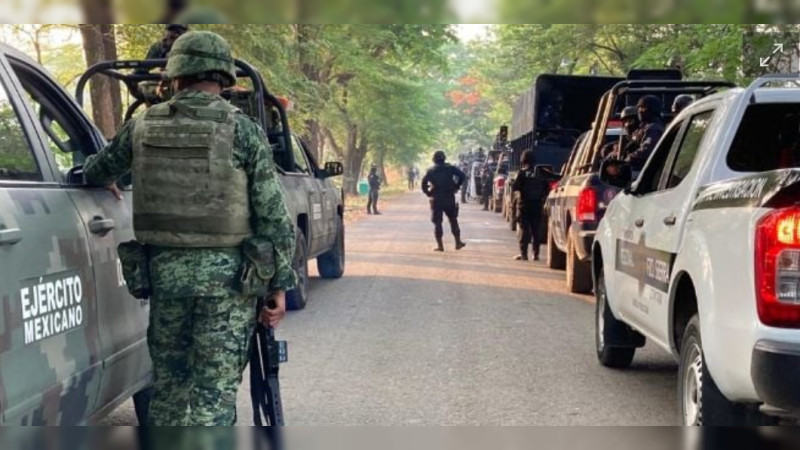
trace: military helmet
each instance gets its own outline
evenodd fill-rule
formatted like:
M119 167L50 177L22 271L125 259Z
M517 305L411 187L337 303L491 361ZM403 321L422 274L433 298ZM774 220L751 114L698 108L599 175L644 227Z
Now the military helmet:
M694 101L694 99L692 96L685 94L681 94L676 97L673 102L672 107L672 114L676 114L683 110L683 109Z
M633 106L628 106L623 109L621 113L620 118L621 121L625 121L627 119L634 118L638 119L638 114L637 107Z
M175 41L169 54L166 69L167 78L172 79L179 77L191 76L209 72L218 72L224 74L227 82L223 86L228 87L234 85L236 79L234 62L230 46L225 39L215 33L207 31L192 31L184 34Z
M446 158L446 155L444 151L439 150L434 153L433 158L433 162L436 163L441 163L445 162Z
M645 95L638 100L637 107L643 107L650 113L656 115L660 115L662 112L662 104L661 100L657 97L653 95Z

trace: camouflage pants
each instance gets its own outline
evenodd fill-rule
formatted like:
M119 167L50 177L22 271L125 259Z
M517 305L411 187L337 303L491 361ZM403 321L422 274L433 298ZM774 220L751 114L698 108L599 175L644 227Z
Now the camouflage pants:
M153 365L154 379L154 393L149 413L148 424L167 426L225 426L234 424L236 419L236 397L243 370L248 361L248 344L255 322L254 300L239 296L221 297L159 298L156 293L151 301L150 322L148 330L148 344Z

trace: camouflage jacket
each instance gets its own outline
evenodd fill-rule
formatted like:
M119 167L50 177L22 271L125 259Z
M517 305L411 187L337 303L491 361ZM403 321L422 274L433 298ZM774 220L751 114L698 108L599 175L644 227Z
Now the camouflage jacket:
M271 290L291 290L296 284L296 275L291 266L295 249L295 235L294 226L287 209L280 184L266 137L258 124L243 114L237 114L234 141L233 163L246 171L249 182L254 234L269 239L274 246L275 274L270 285ZM176 248L154 247L150 249L150 275L152 288L161 298L206 296L213 297L233 294L234 280L242 264L240 248ZM85 179L92 185L103 186L110 184L130 171L132 166L132 135L138 119L134 119L124 125L110 144L101 152L88 158L84 166ZM175 100L212 95L198 91L186 90L175 95Z

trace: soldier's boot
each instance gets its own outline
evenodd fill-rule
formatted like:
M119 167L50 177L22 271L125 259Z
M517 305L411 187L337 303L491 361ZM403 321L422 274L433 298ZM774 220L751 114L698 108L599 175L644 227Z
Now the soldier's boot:
M520 261L526 261L528 260L528 256L527 245L523 247L521 246L520 254L516 255L513 260Z
M444 250L443 242L442 237L438 237L437 235L436 240L437 246L433 248L433 251L443 252Z
M534 246L533 253L533 260L535 261L539 261L540 259L539 254L539 246Z
M465 247L466 245L466 243L462 241L461 241L460 237L457 236L455 242L455 249L458 250L459 250Z

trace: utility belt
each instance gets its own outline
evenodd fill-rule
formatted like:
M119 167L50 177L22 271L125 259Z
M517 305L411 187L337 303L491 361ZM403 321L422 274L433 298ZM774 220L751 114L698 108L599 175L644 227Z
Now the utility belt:
M243 241L241 246L242 258L242 264L234 283L234 289L246 297L267 297L270 293L270 282L275 273L274 248L269 240L259 237L251 237ZM150 280L149 253L149 246L135 240L119 244L117 249L122 268L122 274L129 292L137 299L149 299L153 291Z

